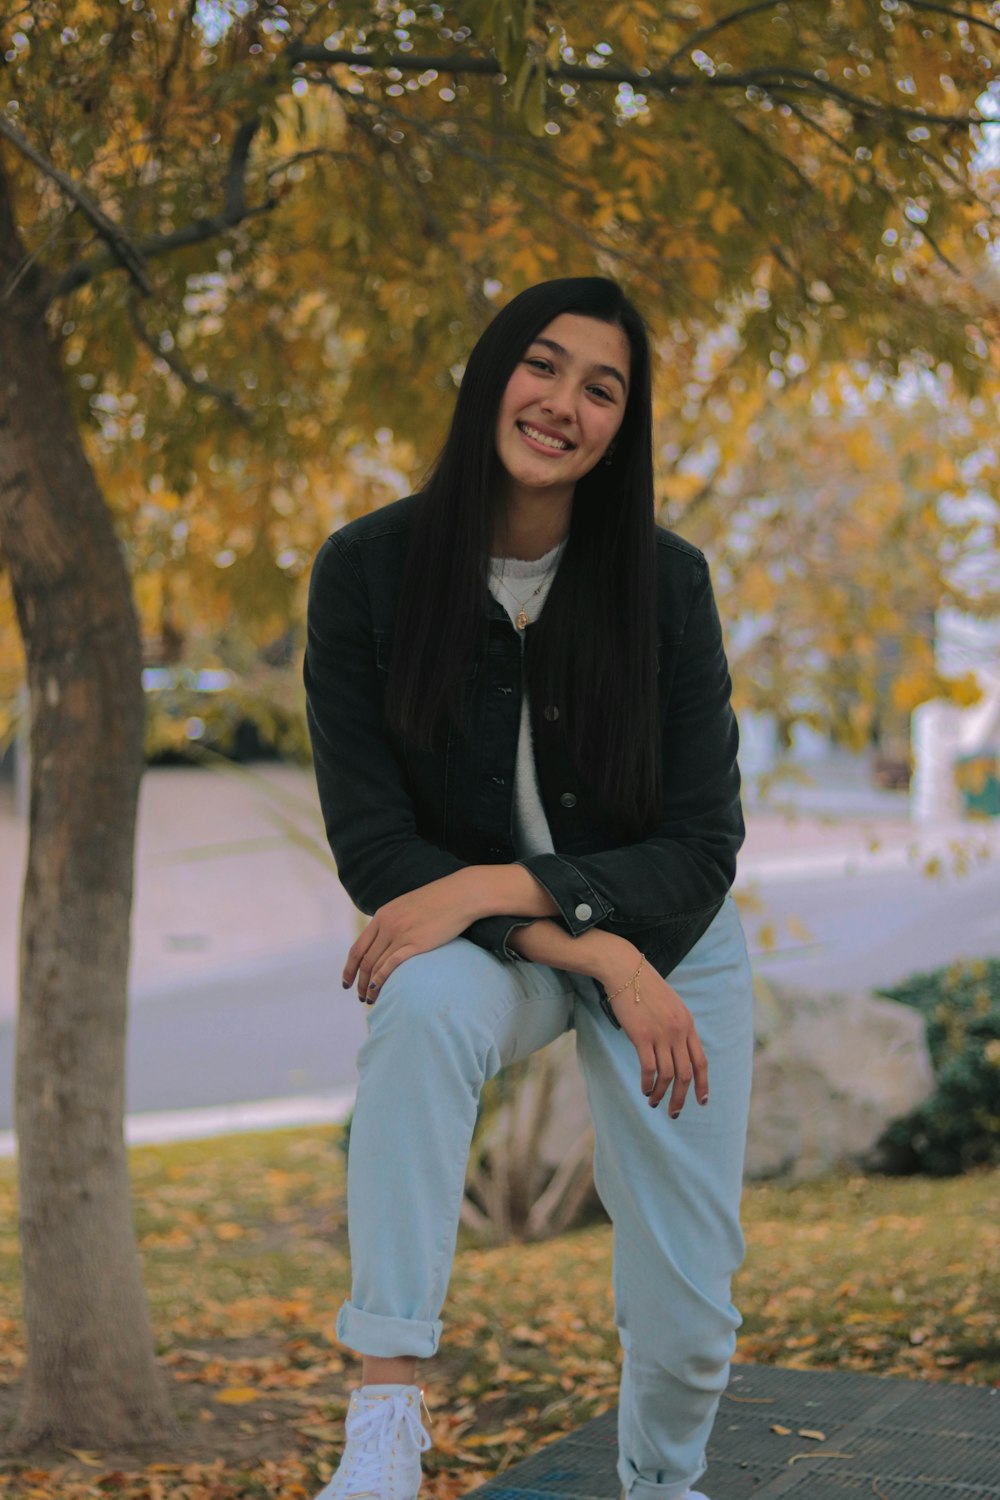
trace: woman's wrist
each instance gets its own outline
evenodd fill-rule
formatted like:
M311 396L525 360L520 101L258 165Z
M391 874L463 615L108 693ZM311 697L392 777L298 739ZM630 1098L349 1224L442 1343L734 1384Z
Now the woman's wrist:
M607 990L616 989L629 979L641 957L640 949L626 939L598 928L592 928L577 937L572 936L556 922L540 920L515 930L508 938L508 945L526 959L592 977Z

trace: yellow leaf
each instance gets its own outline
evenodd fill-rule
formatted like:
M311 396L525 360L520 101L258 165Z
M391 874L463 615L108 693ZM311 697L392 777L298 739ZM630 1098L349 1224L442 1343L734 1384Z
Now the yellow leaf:
M715 206L710 216L710 222L714 231L721 236L727 234L730 229L742 221L742 214L734 205L726 200L721 200Z
M65 1451L67 1451L84 1464L93 1467L102 1467L102 1460L91 1451L70 1448Z
M245 1235L245 1229L240 1225L233 1222L222 1222L216 1226L215 1233L218 1238L224 1240L233 1240L241 1238Z
M791 1431L789 1428L780 1424L772 1424L770 1428L771 1431L780 1435L790 1435Z
M807 1438L822 1442L826 1440L826 1435L822 1432L817 1430L799 1429L797 1435Z
M648 39L646 31L639 23L631 7L622 20L619 34L621 44L631 64L637 67L645 62L648 50Z
M254 1388L244 1386L240 1387L230 1387L216 1393L215 1400L224 1404L238 1405L249 1404L262 1398L262 1393Z
M769 923L764 923L758 928L756 936L759 945L765 951L774 949L776 945L776 934L774 926Z
M525 1428L515 1427L491 1434L469 1436L463 1440L463 1446L473 1448L490 1447L521 1440L525 1435Z

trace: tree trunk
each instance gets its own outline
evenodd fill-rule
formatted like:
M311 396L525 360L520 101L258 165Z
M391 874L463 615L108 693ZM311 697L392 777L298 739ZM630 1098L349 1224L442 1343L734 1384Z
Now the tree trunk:
M26 263L0 159L0 534L26 651L31 725L30 826L20 937L20 1003L16 1055L15 1114L19 1160L20 1226L28 1358L22 1402L10 1444L19 1451L44 1443L102 1448L130 1446L166 1437L173 1427L165 1386L154 1358L150 1321L136 1250L123 1131L125 1034L134 830L142 760L143 712L140 639L126 568L107 508L83 450L45 323L42 280Z

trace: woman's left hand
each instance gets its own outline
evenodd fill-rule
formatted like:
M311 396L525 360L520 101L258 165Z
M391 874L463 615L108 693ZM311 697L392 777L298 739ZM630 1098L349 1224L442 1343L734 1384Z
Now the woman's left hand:
M348 953L342 977L344 988L350 987L356 976L359 1000L372 1004L390 974L409 957L441 946L456 937L483 912L473 867L468 867L397 897L380 907L370 919Z

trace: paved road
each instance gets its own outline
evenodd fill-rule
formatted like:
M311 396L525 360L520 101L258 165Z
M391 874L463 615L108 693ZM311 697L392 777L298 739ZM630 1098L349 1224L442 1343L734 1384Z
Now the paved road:
M331 943L198 980L194 978L134 997L129 1023L126 1106L129 1113L189 1109L265 1100L340 1095L354 1087L354 1058L365 1033L361 1004L340 986L339 972L344 948ZM0 1131L12 1125L13 1025L0 1026Z
M353 1087L355 1054L364 1034L363 1007L339 985L339 968L345 948L343 939L258 961L201 979L193 976L134 997L128 1051L128 1111L134 1113L341 1093ZM994 863L968 875L936 881L914 870L864 871L856 874L772 876L754 886L763 908L744 917L756 968L776 980L814 990L868 988L890 984L915 972L967 956L1000 955L1000 865ZM0 1028L0 1129L10 1128L11 1026ZM762 949L756 936L767 922L778 939L774 950Z
M255 1101L285 1101L254 1109L258 1122L327 1117L342 1106L354 1083L354 1059L365 1030L362 1006L339 986L340 963L357 929L355 915L326 858L307 847L320 826L309 772L274 766L239 775L165 769L146 774L140 811L127 1092L129 1114L148 1115L149 1133L169 1133L158 1113L215 1109L215 1125L188 1118L182 1130L203 1134L226 1125L218 1110ZM751 811L738 888L758 895L763 909L744 914L751 949L761 973L812 989L870 988L963 956L1000 954L1000 826L967 825L917 833L908 822L899 796L824 784L794 820ZM24 825L0 803L0 1132L10 1129L17 907L24 850ZM929 879L913 867L912 845L947 851L956 833L969 842L991 842L995 857L964 878ZM776 948L766 951L757 936L765 922L775 931Z
M966 957L1000 956L1000 864L996 861L967 875L932 879L916 870L876 871L828 876L773 878L759 888L764 911L746 915L745 921L755 968L773 980L811 990L869 989L891 985L912 974ZM762 949L754 936L765 921L773 927L777 940L774 950ZM809 936L796 934L799 922L807 928Z

